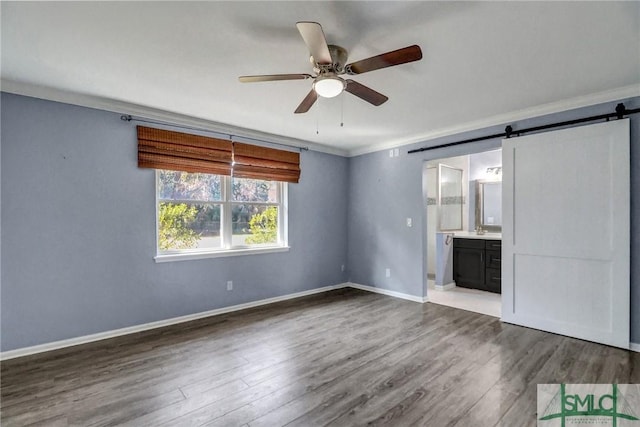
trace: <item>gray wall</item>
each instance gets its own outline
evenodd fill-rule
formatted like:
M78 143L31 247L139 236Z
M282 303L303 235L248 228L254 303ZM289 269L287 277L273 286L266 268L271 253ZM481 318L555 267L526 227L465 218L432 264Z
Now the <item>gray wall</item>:
M2 288L1 295L2 351L86 335L345 282L349 277L340 270L347 257L347 201L348 159L316 152L301 152L302 182L289 185L289 252L155 264L155 171L137 168L137 143L134 124L121 121L118 114L3 93L1 117ZM234 291L226 291L226 280L234 280Z
M360 284L391 290L417 296L423 296L423 271L427 272L426 259L423 255L423 230L426 230L426 215L423 215L422 184L422 161L420 156L407 155L406 150L402 149L399 157L389 157L386 150L351 158L349 180L348 230L349 236L348 259L350 281ZM412 217L412 228L406 226L406 217ZM391 275L388 279L385 274L385 268L390 268Z
M423 297L424 246L426 217L422 197L422 161L497 149L502 142L495 140L408 155L407 150L502 131L503 125L404 147L399 157L390 158L386 150L348 159L315 152L302 152L302 183L289 186L289 252L158 264L153 261L155 251L154 172L137 168L135 126L119 120L118 114L2 93L1 174L2 235L1 312L2 351L96 333L349 281ZM631 117L631 303L632 341L640 342L640 153L640 115ZM616 102L513 123L515 129L614 110ZM628 108L640 107L640 98L624 101ZM234 280L234 291L225 291L226 280ZM406 227L406 217L413 218L413 228ZM348 273L341 273L340 266L346 262ZM385 278L385 268L391 269L391 277Z
M480 152L501 147L501 140L497 139L412 154L406 154L411 149L442 144L505 131L502 125L405 146L401 148L399 157L389 158L387 150L359 156L351 159L349 173L349 192L348 223L349 237L348 256L351 281L357 283L418 296L427 295L423 285L426 257L423 249L426 245L426 239L423 235L426 228L426 211L423 207L421 183L422 165L424 161ZM632 115L631 123L631 340L640 344L640 115ZM604 104L511 123L515 129L568 120L591 115L613 112L617 102ZM640 98L621 100L630 109L640 107ZM413 217L413 228L407 228L405 222L407 217ZM391 268L392 272L390 279L385 277L385 268Z

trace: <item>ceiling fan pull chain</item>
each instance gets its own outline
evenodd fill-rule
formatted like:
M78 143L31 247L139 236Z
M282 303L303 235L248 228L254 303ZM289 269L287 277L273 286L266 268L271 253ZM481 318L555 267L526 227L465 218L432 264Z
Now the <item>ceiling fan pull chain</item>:
M341 120L340 127L344 127L344 94L345 93L341 94Z

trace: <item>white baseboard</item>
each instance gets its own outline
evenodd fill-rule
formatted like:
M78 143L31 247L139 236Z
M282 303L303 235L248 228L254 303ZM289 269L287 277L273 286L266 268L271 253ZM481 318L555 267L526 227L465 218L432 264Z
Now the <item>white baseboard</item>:
M445 291L456 288L456 286L455 282L453 282L443 285L434 285L435 290L441 291Z
M27 347L6 351L0 353L0 360L6 360L88 343L158 328L186 322L208 317L278 302L338 289L349 287L422 303L426 302L426 298L422 298L407 294L353 283L347 282L339 284L285 295L236 305L178 317L98 333Z
M192 314L109 331L78 337L7 351L0 353L0 360L6 360L88 343L172 325L208 317L278 302L338 289L348 287L420 303L428 302L428 297L420 297L395 291L349 282L280 296ZM630 351L640 352L640 343L630 343ZM450 284L442 286L447 289Z
M231 312L301 297L343 288L350 286L349 282L336 285L328 286L266 299L236 305L178 317L98 333L27 347L7 351L0 353L0 360L6 360L35 354L102 340L153 329Z
M420 303L424 303L428 301L427 297L420 297L395 291L364 285L350 282L346 285L353 288L380 294L390 296L407 300Z

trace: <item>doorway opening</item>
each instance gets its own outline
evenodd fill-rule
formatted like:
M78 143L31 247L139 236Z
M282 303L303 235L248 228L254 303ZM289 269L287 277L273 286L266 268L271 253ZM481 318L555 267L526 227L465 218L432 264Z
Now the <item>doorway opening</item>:
M497 317L501 317L500 270L500 254L502 216L501 185L502 151L498 150L426 161L423 166L423 205L426 212L426 275L425 280L429 302L472 311Z

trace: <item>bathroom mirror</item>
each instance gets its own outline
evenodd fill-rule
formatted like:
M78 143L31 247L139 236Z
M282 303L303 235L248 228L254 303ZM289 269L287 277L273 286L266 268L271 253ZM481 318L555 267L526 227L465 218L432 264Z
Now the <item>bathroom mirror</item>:
M484 230L490 232L501 232L502 228L502 181L492 181L478 180L476 184L476 230L479 226Z

